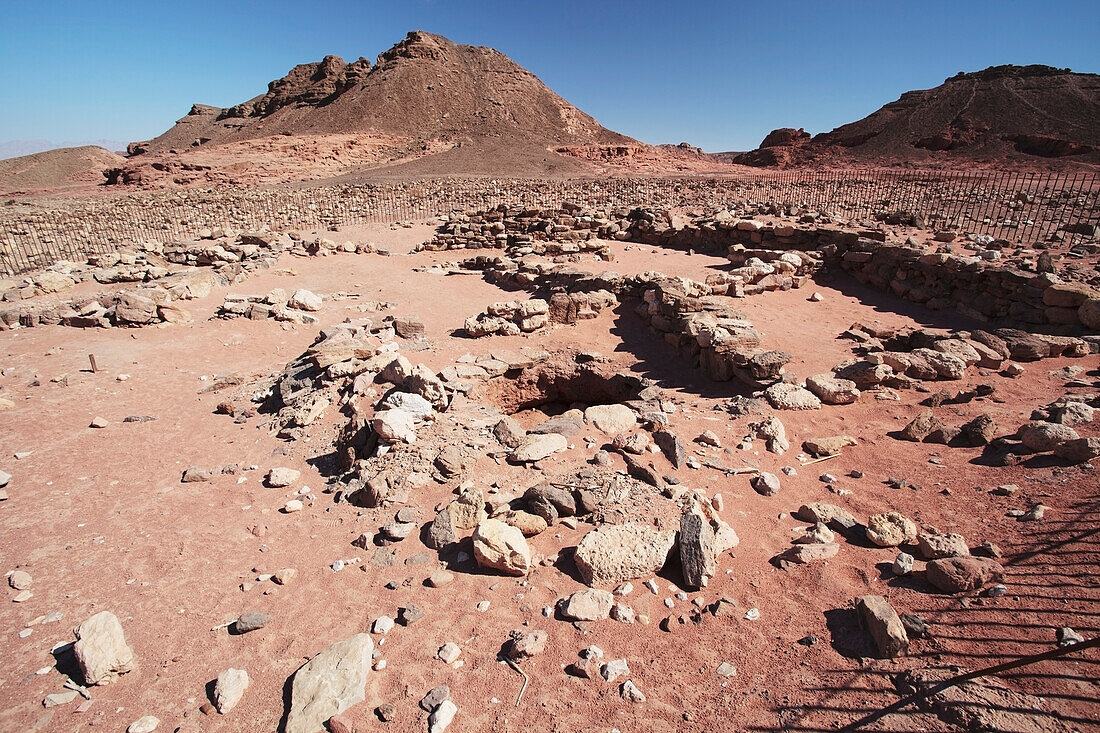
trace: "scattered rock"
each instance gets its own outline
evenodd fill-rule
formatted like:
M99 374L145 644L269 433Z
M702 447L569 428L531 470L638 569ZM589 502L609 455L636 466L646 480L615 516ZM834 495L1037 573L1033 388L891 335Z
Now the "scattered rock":
M780 492L780 482L777 476L768 472L762 472L751 479L752 488L758 493L764 496L773 496Z
M663 531L638 524L631 523L620 525L605 525L588 533L579 543L574 555L576 566L584 582L590 585L615 584L649 575L658 571L663 567L675 545L676 537L673 531Z
M321 297L306 289L296 289L287 304L291 308L305 311L314 312L319 311L323 305L323 301Z
M614 682L618 677L631 674L626 659L615 659L602 664L600 668L600 676L607 682Z
M277 585L286 585L292 582L296 576L298 572L296 568L283 568L278 570L273 574L272 579Z
M784 453L791 447L787 438L784 426L780 420L772 415L760 422L750 424L749 428L756 437L765 440L765 447L767 451L780 455Z
M431 712L437 708L443 701L450 699L450 693L449 686L444 684L431 689L419 702L419 707L426 712Z
M872 636L881 655L887 659L905 655L908 650L909 640L904 626L897 613L884 597L875 595L867 595L856 598L856 610L861 623Z
M646 698L639 688L630 680L627 680L621 685L620 692L621 697L625 700L636 703L645 702Z
M847 379L837 378L830 374L819 374L811 376L806 379L806 388L820 399L823 403L833 405L851 404L858 400L860 393L855 382Z
M1076 644L1082 643L1086 640L1083 636L1070 627L1060 627L1057 632L1057 641L1059 647L1064 647Z
M186 469L183 474L181 480L182 483L205 482L212 480L213 476L212 471L195 466L191 466Z
M922 442L935 431L945 429L944 425L934 414L931 410L924 410L905 427L900 433L900 438L904 440L915 442Z
M546 632L541 630L527 631L523 629L517 629L510 632L508 641L505 645L504 652L507 657L514 660L520 660L539 655L545 651L549 637Z
M869 518L866 532L868 540L881 547L895 547L916 540L917 532L915 524L910 520L896 511L891 511L886 513L873 515Z
M243 634L260 629L267 625L272 620L269 615L253 611L249 611L241 614L233 625L233 628L236 633Z
M450 584L454 579L454 574L449 571L443 570L439 570L432 573L427 580L428 586L435 588L440 588Z
M836 556L839 551L839 545L835 543L803 543L792 546L778 556L778 560L800 564L804 564L809 562L826 560Z
M970 556L969 548L964 538L960 535L955 533L939 534L928 534L922 533L917 538L918 546L923 556L926 560L964 556Z
M32 578L30 574L25 571L19 570L15 570L10 573L8 577L9 586L13 589L21 591L29 589L32 584Z
M1003 580L1004 568L993 559L974 557L954 557L934 560L926 564L926 575L929 582L938 589L947 593L958 593L980 589L987 584Z
M280 488L290 486L299 479L301 472L292 468L282 467L271 468L266 477L267 485L274 488Z
M219 713L225 714L231 711L239 702L250 683L249 676L245 670L230 668L221 673L217 678L214 692L215 704Z
M513 462L520 463L535 462L546 458L555 453L566 450L568 446L568 439L563 435L556 433L549 433L545 434L527 434L513 450L510 457Z
M721 677L726 678L735 677L737 674L737 670L736 666L728 662L723 662L716 670L716 674Z
M458 711L457 706L449 699L443 701L429 717L429 733L443 733L453 720Z
M815 410L821 408L821 400L810 391L797 385L780 382L769 386L765 392L765 397L774 408L780 410Z
M315 733L323 728L325 721L364 700L366 679L370 669L374 642L368 634L360 633L329 647L311 659L294 674L291 689L291 703L285 729L286 733Z
M127 645L122 627L116 616L109 611L103 611L90 617L74 630L77 641L74 646L74 651L86 685L101 685L108 684L136 668L136 660L132 649Z
M855 438L845 435L825 437L809 439L803 442L802 446L804 451L816 457L822 457L839 454L845 447L859 445Z
M146 715L131 723L127 728L127 733L151 733L156 730L160 723L159 718L151 715Z
M912 555L904 552L899 552L892 566L892 572L898 576L904 576L909 575L912 571L915 559Z
M710 430L706 430L695 438L695 442L705 445L717 448L721 448L722 444L719 436Z
M699 588L705 586L710 578L714 576L717 566L717 555L714 531L710 524L702 515L692 512L681 514L679 538L680 557L685 586L689 588Z
M461 654L461 650L458 645L452 642L448 642L438 649L437 655L440 660L447 664L451 664L455 662Z
M845 509L832 504L821 502L813 502L807 504L803 504L795 514L796 518L804 522L830 524L839 519L846 526L854 525L856 521L852 514Z
M608 618L614 602L614 596L609 592L604 590L589 588L574 593L564 599L558 606L562 616L568 620L583 621L595 621Z
M513 448L517 447L526 435L526 432L515 419L509 416L505 416L494 426L493 433L497 440L504 446L509 448Z
M585 421L604 433L612 435L627 432L635 427L637 420L636 414L627 406L620 404L606 404L604 405L594 405L587 408L584 412Z
M518 529L498 520L486 519L478 524L473 536L474 556L479 566L500 571L508 575L523 576L529 572L532 566L531 551L522 533Z

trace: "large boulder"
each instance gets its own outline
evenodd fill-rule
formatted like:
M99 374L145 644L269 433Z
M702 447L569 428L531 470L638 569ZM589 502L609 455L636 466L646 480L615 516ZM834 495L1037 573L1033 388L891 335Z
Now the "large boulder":
M102 611L88 618L75 629L76 642L74 646L74 652L86 685L104 685L115 681L122 675L136 668L136 660L133 651L126 641L121 624L116 616L109 611Z
M499 520L487 519L478 524L472 538L475 559L480 567L499 571L507 575L524 576L529 572L532 566L531 551L522 533L519 529Z
M1086 300L1080 305L1077 312L1078 318L1084 327L1092 331L1100 331L1100 297L1094 297Z
M364 687L371 666L374 643L369 634L360 633L329 647L311 659L294 674L291 689L291 705L285 728L286 733L318 733L329 719L365 699Z
M639 524L626 524L614 526L606 525L587 533L580 542L574 554L575 563L584 582L590 585L615 584L653 574L662 568L676 544L676 533L669 530L659 530Z

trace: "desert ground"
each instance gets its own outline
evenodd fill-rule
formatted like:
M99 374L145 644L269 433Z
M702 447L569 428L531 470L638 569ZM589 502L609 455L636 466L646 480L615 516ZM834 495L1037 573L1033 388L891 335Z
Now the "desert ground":
M0 635L0 733L15 731L460 731L1084 731L1100 729L1100 418L1100 76L1035 64L964 71L827 133L779 127L750 152L706 152L687 142L653 146L604 127L499 51L416 30L375 58L302 62L230 108L195 102L166 132L117 153L89 146L0 161Z
M120 730L150 714L167 730L272 730L289 724L298 668L336 642L369 633L364 687L328 725L330 730L425 730L444 697L457 707L451 730L834 730L896 701L913 675L947 675L1057 648L1065 633L1096 636L1099 481L1090 462L1070 463L1048 453L990 466L988 446L955 447L896 438L937 391L972 394L934 409L945 423L961 424L985 413L1010 437L1039 409L1060 399L1095 404L1096 353L1026 362L1018 374L969 366L960 379L865 389L855 403L779 411L764 403L737 414L752 389L741 381L714 381L646 323L626 296L589 318L508 335L468 337L462 324L492 303L525 298L479 272L455 267L456 251L422 251L439 221L299 232L299 239L370 244L358 252L288 248L269 266L186 302L190 320L135 328L16 327L0 334L1 455L9 480L0 514L11 603L0 606L6 645L0 729L71 730L91 725ZM355 342L426 367L433 376L501 354L522 355L502 374L474 368L446 386L446 406L416 428L415 443L396 441L366 462L404 456L403 491L371 507L351 494L338 457L350 415L368 416L392 383L352 388L313 421L283 434L263 394L319 337L366 318L379 328L354 333ZM802 286L729 299L759 331L764 346L790 355L780 382L796 383L852 358L857 343L840 336L858 323L876 331L971 331L989 326L876 291L843 272L823 272ZM872 723L871 730L951 730L976 725L1008 730L1087 730L1099 717L1094 649L970 683ZM589 587L572 555L586 534L621 523L672 531L702 501L712 526L732 528L740 542L716 554L704 587L688 585L676 550L666 563L612 584L617 619L569 620L561 600ZM584 397L541 394L532 370L564 374L581 367L648 381L651 416L635 397L636 423L603 431L587 418L572 419L565 448L534 461L516 462L494 428L509 413L525 431L587 404ZM460 492L478 494L479 511L525 525L525 492L546 484L603 495L596 511L558 518L525 540L522 559L485 560L465 528L438 550L429 535ZM996 556L998 574L963 592L946 592L929 583L915 537L882 547L859 532L874 514L899 511L923 534L957 533L970 553ZM700 283L732 266L727 257L611 240L603 258L573 256L571 268L630 276L653 271ZM111 684L89 685L73 650L73 628L103 610L117 617L135 662ZM323 300L313 323L218 317L239 294L263 294L309 290ZM799 509L814 502L833 504L852 514L857 527L822 528L839 550L825 559L776 561L812 524ZM879 595L909 619L906 654L887 659L853 608L854 598ZM642 450L660 486L633 478L621 438L672 432L688 460ZM219 714L214 680L229 668L246 670L250 683L236 707ZM749 426L770 415L780 418L791 448L774 454ZM805 439L852 435L837 455L818 462L800 447ZM233 623L249 611L269 616L262 628L240 634ZM508 664L511 631L538 635ZM387 315L416 324L407 338L382 325ZM774 496L753 489L760 471L778 478ZM66 297L89 296L112 288L82 281ZM289 486L268 486L274 468L294 469ZM899 549L916 557L912 573L894 572ZM625 659L626 672L605 681L600 665ZM1095 423L1074 425L1081 440L1100 435ZM449 664L439 656L448 643L461 651ZM594 646L603 658L581 659Z

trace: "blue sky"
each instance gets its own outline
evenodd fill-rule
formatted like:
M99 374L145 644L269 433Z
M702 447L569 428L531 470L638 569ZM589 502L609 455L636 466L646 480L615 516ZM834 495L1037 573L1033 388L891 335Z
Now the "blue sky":
M259 94L294 65L337 53L345 59L374 58L414 28L442 34L457 42L495 47L540 77L552 89L612 129L652 143L687 141L711 151L752 149L773 128L792 125L817 133L863 117L907 90L932 87L956 73L1004 63L1038 63L1100 73L1100 2L934 2L599 2L564 2L405 0L390 2L339 0L245 2L188 0L140 2L0 0L0 141L42 138L54 140L139 140L164 132L196 102L229 106Z

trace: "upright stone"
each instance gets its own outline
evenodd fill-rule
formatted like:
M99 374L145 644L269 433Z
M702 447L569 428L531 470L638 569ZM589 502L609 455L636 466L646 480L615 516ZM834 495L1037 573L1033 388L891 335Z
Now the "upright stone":
M216 681L214 694L216 706L219 713L224 714L230 712L239 702L250 683L249 676L245 670L230 668L220 673Z
M856 598L856 609L861 623L872 636L881 655L887 658L893 658L907 654L909 641L905 628L898 614L883 596L868 595Z
M331 718L365 699L364 687L370 668L374 644L369 634L361 633L334 644L314 657L296 672L293 679L291 693L291 706L285 729L286 733L318 733Z
M99 685L108 684L137 667L133 651L126 642L122 627L117 617L109 611L103 611L90 617L74 630L77 640L74 646L74 652L87 685Z
M717 568L714 532L709 522L699 515L692 512L686 512L681 516L679 542L683 575L686 586L690 588L699 588L706 585L709 578L714 576Z

